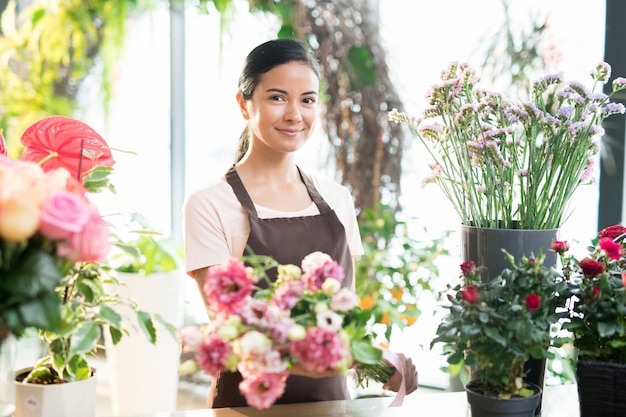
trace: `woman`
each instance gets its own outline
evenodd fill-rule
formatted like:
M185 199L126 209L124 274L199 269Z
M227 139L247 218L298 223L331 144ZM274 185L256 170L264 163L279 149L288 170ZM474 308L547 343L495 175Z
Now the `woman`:
M217 264L232 256L241 257L248 247L254 254L271 256L281 264L299 264L304 257L314 251L324 251L343 266L346 276L344 284L354 288L353 259L363 254L352 198L346 188L334 182L310 176L300 170L294 162L294 153L306 143L313 131L318 118L320 77L316 60L305 46L294 40L279 39L263 43L252 50L246 59L240 77L236 99L247 126L240 139L240 147L234 166L222 177L188 196L183 209L183 221L187 272L196 279L201 292L209 266ZM288 379L284 394L276 403L282 403L348 399L346 376L292 375ZM213 381L207 404L209 408L245 406L246 401L237 388L242 376L237 373L223 372ZM417 388L417 376L411 360L401 356L406 369L407 393ZM397 372L386 387L397 391L403 376Z

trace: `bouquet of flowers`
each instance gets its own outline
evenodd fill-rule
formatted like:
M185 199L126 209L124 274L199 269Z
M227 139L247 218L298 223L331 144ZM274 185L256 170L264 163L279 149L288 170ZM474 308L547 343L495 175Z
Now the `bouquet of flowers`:
M382 350L374 346L366 327L372 314L358 307L357 295L350 289L340 287L345 274L340 265L325 253L314 252L304 258L300 267L293 265L278 265L272 258L257 256L245 257L241 260L234 258L210 268L203 290L207 301L210 320L198 351L198 362L206 373L215 376L222 371L239 371L244 379L238 388L251 406L261 409L270 407L283 393L287 377L290 372L308 374L345 373L348 368L355 367L360 381L371 378L384 383L393 375L394 369L382 362ZM277 267L277 279L272 284L267 277L266 270Z
M614 78L609 96L595 89L608 82L612 68L606 63L599 63L591 73L593 84L591 90L578 81L566 82L562 74L549 74L535 81L529 94L530 100L515 100L496 92L487 91L478 87L479 77L468 64L453 62L441 75L441 82L433 86L428 95L429 107L425 109L421 117L414 117L394 109L388 114L391 121L408 124L432 156L431 172L422 184L436 183L454 207L464 225L477 227L511 229L517 228L534 230L559 228L567 213L568 205L574 192L580 185L592 183L595 159L599 148L599 139L603 134L602 122L611 115L625 113L624 104L611 102L611 96L626 88L626 78Z
M38 138L38 130L42 124L52 125L58 130L64 121L69 124L81 123L72 119L57 116L44 119L24 133L23 139L27 147L20 161L7 157L4 139L0 136L0 340L9 333L20 335L26 327L33 326L42 330L58 330L61 323L61 299L57 293L57 287L73 265L80 262L94 262L102 260L110 248L108 226L87 196L87 189L82 181L86 176L76 177L62 163L71 159L66 152L63 157L50 157L50 148ZM83 152L77 151L78 156L95 148L94 144L82 144ZM83 162L83 167L90 168L97 156ZM78 135L87 136L83 129ZM48 150L46 159L42 152Z

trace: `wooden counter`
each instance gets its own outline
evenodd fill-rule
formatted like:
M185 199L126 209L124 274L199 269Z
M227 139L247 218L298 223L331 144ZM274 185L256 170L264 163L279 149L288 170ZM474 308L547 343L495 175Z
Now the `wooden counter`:
M287 417L403 417L407 416L450 417L470 417L470 415L465 392L443 393L429 393L420 394L418 391L406 397L401 407L387 407L393 398L369 398L346 401L339 401L278 405L266 410L258 410L246 407L222 409L208 409L172 412L166 412L144 415L134 417ZM545 388L541 417L579 417L577 385L563 385L561 386L550 386Z

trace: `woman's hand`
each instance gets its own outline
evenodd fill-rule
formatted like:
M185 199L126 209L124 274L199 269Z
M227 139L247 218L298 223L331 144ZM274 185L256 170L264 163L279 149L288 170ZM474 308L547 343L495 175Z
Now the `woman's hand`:
M396 353L397 356L403 366L406 392L406 394L410 394L418 388L418 374L416 368L411 359L400 353ZM400 388L403 376L400 370L396 368L396 371L389 381L383 385L383 389L389 390L394 392L398 392Z

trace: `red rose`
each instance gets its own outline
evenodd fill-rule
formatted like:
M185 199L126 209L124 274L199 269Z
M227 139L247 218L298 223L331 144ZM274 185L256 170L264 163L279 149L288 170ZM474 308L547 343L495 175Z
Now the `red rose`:
M474 304L478 298L479 294L477 290L476 286L470 285L468 286L467 286L465 290L461 290L460 292L463 299L464 300L470 304Z
M569 250L569 245L567 241L562 241L554 240L551 245L551 249L555 252L559 254L562 254L568 250Z
M612 240L625 233L626 233L626 227L623 226L619 224L615 224L617 225L610 226L602 230L598 233L598 237L601 238L608 238L612 239Z
M96 166L113 166L115 162L112 156L110 148L103 138L89 126L82 122L68 117L60 116L49 116L34 123L26 129L21 138L21 142L26 147L20 159L40 163L45 172L54 168L65 167L74 178L82 180L89 170Z
M603 272L604 268L603 264L595 260L587 258L582 260L578 264L581 268L585 277L589 278L590 277L594 277L598 275Z
M541 299L539 295L534 293L532 294L526 295L525 300L526 305L529 310L538 310L541 304Z
M475 268L475 263L472 261L464 261L460 266L461 270L464 275L464 276L468 276L474 272Z
M591 290L591 298L595 300L600 298L602 292L601 288L597 286L593 286L593 287Z
M599 246L606 254L610 259L619 259L625 253L620 243L616 242L611 238L607 237L599 239Z

